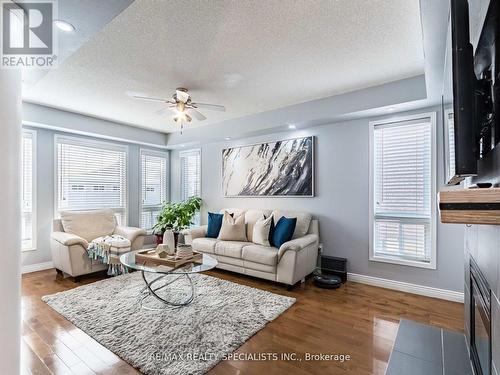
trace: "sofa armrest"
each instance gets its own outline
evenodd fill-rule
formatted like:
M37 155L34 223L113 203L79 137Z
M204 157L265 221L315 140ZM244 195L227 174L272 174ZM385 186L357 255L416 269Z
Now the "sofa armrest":
M65 246L70 246L78 244L82 245L85 249L88 247L88 242L83 238L75 234L64 232L52 232L52 239L60 243Z
M207 225L202 225L204 226L195 227L183 230L181 233L184 235L184 239L185 243L190 245L194 239L198 238L205 237L207 232Z
M127 239L133 244L134 240L140 236L144 236L147 234L145 230L140 228L135 227L121 226L116 226L114 233L115 235L119 235Z
M306 235L289 241L284 243L279 249L278 254L278 259L282 259L281 258L285 252L290 250L293 251L299 251L308 246L318 242L320 237L316 234L308 234Z

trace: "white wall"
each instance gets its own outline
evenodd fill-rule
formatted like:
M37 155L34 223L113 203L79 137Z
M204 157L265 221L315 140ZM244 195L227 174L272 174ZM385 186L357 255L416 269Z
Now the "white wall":
M0 168L4 179L0 185L0 237L2 245L2 262L0 276L0 293L2 300L0 307L0 374L18 374L20 365L20 250L21 236L20 231L21 213L20 194L20 148L21 140L20 136L21 124L21 72L16 70L0 70L0 111L1 115L0 126L2 136L0 138Z
M369 223L368 215L369 203L369 121L375 119L362 119L348 122L328 125L231 141L206 144L202 146L202 196L204 204L202 221L206 222L206 212L228 207L278 208L311 212L320 222L321 241L324 245L324 254L344 257L348 259L349 272L457 291L463 291L463 277L461 272L463 268L463 227L459 225L438 225L437 242L437 270L431 270L368 261ZM309 135L316 136L315 165L315 198L224 198L221 193L221 152L222 148ZM171 152L171 200L178 200L180 196L179 187L179 151ZM443 183L442 115L438 112L437 137L438 192ZM439 111L439 108L427 108L413 113L422 113L432 111Z

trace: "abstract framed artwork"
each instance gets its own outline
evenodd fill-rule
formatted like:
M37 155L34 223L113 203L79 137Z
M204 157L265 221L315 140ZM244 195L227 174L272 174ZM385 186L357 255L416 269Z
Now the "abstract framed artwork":
M244 146L225 149L222 152L222 188L224 197L314 197L314 136L297 138Z

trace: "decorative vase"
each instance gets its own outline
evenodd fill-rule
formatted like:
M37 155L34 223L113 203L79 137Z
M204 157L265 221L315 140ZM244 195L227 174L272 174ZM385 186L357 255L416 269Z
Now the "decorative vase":
M166 230L163 235L163 244L164 244L169 247L168 248L168 254L171 255L175 254L176 248L176 233L172 230ZM177 236L178 238L178 234L177 232Z

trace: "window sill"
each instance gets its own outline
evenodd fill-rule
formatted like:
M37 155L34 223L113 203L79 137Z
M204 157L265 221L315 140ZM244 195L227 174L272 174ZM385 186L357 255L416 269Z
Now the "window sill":
M23 252L32 252L37 250L37 248L35 247L33 248L29 248L23 249L22 247L21 252L25 253Z
M436 262L431 260L429 263L417 261L398 259L400 258L395 258L375 256L370 256L369 259L371 261L385 263L400 265L408 266L412 267L430 269L435 269L437 268L435 263Z

